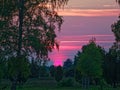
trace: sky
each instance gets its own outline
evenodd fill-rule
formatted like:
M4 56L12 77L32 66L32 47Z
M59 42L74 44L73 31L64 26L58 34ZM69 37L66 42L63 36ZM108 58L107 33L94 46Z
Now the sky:
M57 66L59 65L63 65L63 62L67 59L69 58L73 60L77 52L81 50L82 46L88 44L89 40L93 37L97 38L96 39L96 43L101 46L105 48L105 50L108 50L110 48L114 41L114 36L111 30L111 24L112 24L117 21L119 13L119 7L115 1L116 0L69 0L68 4L65 6L64 10L62 9L58 10L58 14L63 16L64 22L62 26L62 28L60 32L56 31L57 37L58 35L57 40L60 46L59 51L55 49L52 53L49 54L50 59L52 60L53 64Z

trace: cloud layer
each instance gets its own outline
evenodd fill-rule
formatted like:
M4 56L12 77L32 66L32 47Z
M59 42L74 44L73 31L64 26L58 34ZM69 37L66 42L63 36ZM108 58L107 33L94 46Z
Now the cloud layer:
M88 17L99 16L117 16L118 15L120 10L118 9L66 9L62 10L59 10L58 13L59 15L66 16L84 16Z

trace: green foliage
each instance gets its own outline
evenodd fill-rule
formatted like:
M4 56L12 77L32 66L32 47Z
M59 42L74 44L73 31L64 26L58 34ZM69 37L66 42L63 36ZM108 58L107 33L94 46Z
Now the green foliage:
M22 57L17 58L19 57L11 57L8 61L8 76L11 81L17 81L18 83L25 82L28 77L29 77L30 73L30 66L28 61L24 56Z
M102 76L102 62L103 56L102 58L102 53L100 52L101 48L100 48L96 45L94 41L91 42L87 45L83 46L81 55L80 56L79 60L77 64L77 68L81 73L83 76L94 77L94 78L98 78Z
M52 66L51 65L49 69L51 77L55 77L55 66L53 65Z
M108 84L112 85L114 87L118 86L117 85L120 81L120 76L119 78L120 74L120 48L119 50L118 45L119 44L115 43L114 44L109 50L109 51L106 56L106 60L104 62L104 77Z
M60 8L64 6L68 1L69 0L16 0L3 0L1 1L0 2L0 43L0 51L6 55L9 56L14 54L12 53L15 53L20 54L20 53L29 55L31 53L34 51L37 55L37 56L41 57L48 54L48 53L50 50L51 52L55 45L58 47L58 44L55 39L56 37L55 31L54 31L58 25L58 29L60 29L61 25L63 22L63 20L61 16L59 16L55 10L55 8ZM48 7L46 6L51 5Z
M30 73L31 71L30 75L31 73L30 77L33 78L38 78L39 76L40 67L35 60L32 60L31 64L30 62Z
M3 72L4 68L4 64L5 65L3 60L1 58L0 61L0 81L1 83L1 79L2 79L4 75L4 70Z
M55 79L58 83L59 82L62 80L63 76L63 68L61 66L57 66L56 68L55 75Z
M59 85L63 87L70 87L74 86L74 84L75 82L73 78L64 78L62 81L61 80Z
M74 72L73 61L71 59L67 59L64 63L63 65L64 75L66 77L73 77L74 76Z
M115 39L116 41L120 41L120 17L119 15L119 20L118 21L111 25L112 31L114 33Z
M63 21L63 20L61 16L59 16L55 10L55 8L59 8L64 7L64 5L69 1L67 0L0 0L0 56L5 59L9 59L8 62L8 74L12 81L14 82L19 81L16 79L24 78L26 79L27 78L29 74L28 65L26 59L23 58L22 55L25 55L25 57L29 57L32 53L35 53L38 59L39 58L40 59L44 57L42 56L48 56L48 52L51 52L55 45L56 45L58 49L58 45L59 46L55 39L56 37L55 30L58 25L58 27L59 31ZM16 90L16 83L14 83L11 88L12 90ZM50 7L47 7L47 5L50 5Z
M40 77L48 77L49 75L49 74L48 70L46 66L40 66Z

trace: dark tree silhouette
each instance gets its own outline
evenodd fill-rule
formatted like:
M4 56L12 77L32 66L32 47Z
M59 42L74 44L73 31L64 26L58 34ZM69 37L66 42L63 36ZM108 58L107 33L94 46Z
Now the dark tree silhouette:
M73 61L70 59L68 59L64 62L63 67L65 77L73 77L74 76L74 72Z
M62 80L63 76L63 68L61 66L57 66L56 68L55 75L55 79L58 83L59 82Z
M36 61L35 60L31 60L33 61L30 63L30 77L33 78L38 78L39 77L40 67Z
M52 66L51 65L49 69L51 77L55 77L55 66L53 65Z
M113 34L114 32L115 40L118 42L120 42L120 17L119 15L119 20L113 24L111 26Z
M63 21L63 20L61 16L59 16L55 10L56 8L58 9L65 6L64 5L69 1L67 0L0 0L0 53L1 57L7 59L6 57L11 58L11 60L14 56L18 61L24 54L26 58L27 57L34 53L36 54L37 58L43 58L44 56L47 57L49 51L53 51L52 50L56 44L57 48L58 46L55 39L56 37L55 30L57 25L59 30ZM10 74L13 79L11 81L16 83L18 79L15 79L20 77L13 76L15 75L17 75L18 70L20 74L19 68L15 74ZM16 90L16 84L15 84L13 89L11 90ZM14 64L15 68L18 68ZM10 67L12 70L13 68L13 67L12 68Z
M104 76L108 84L110 84L114 87L117 87L120 81L120 50L117 50L118 48L116 43L114 43L114 45L110 48L108 53L107 53L105 62L104 63Z

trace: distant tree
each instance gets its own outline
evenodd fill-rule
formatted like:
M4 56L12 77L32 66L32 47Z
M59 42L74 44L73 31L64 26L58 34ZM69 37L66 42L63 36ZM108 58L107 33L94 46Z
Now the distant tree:
M82 52L78 51L74 58L74 66L76 66L81 54L81 53Z
M71 59L68 59L64 62L63 67L65 69L70 67L74 64L73 63Z
M63 67L65 77L73 77L74 76L74 72L73 61L70 59L68 59L64 62Z
M39 77L40 67L35 60L31 60L33 61L30 63L30 70L31 74L30 72L30 77L34 78L38 78Z
M49 72L48 69L49 71L48 67L44 66L40 66L40 72L39 70L40 74L40 77L48 77L49 76Z
M104 63L104 76L108 84L110 84L114 87L118 87L117 86L120 82L120 50L117 50L118 48L116 43L114 43L114 45L110 48L108 53L107 53L105 62Z
M52 66L51 65L49 69L51 77L55 77L55 66L53 65Z
M56 68L55 75L55 79L58 83L59 82L62 80L63 76L63 68L61 66L57 66Z
M100 49L96 44L94 40L90 40L90 43L89 44L82 47L82 52L80 56L79 60L77 64L77 68L81 73L83 77L82 80L83 82L81 83L85 86L83 87L88 87L90 82L90 79L101 78L102 76L102 64L103 60L102 62L103 58L102 55L100 51Z
M81 53L82 52L78 51L74 58L74 76L76 81L80 83L81 83L82 76L81 73L77 68L77 64L80 58L81 54Z

